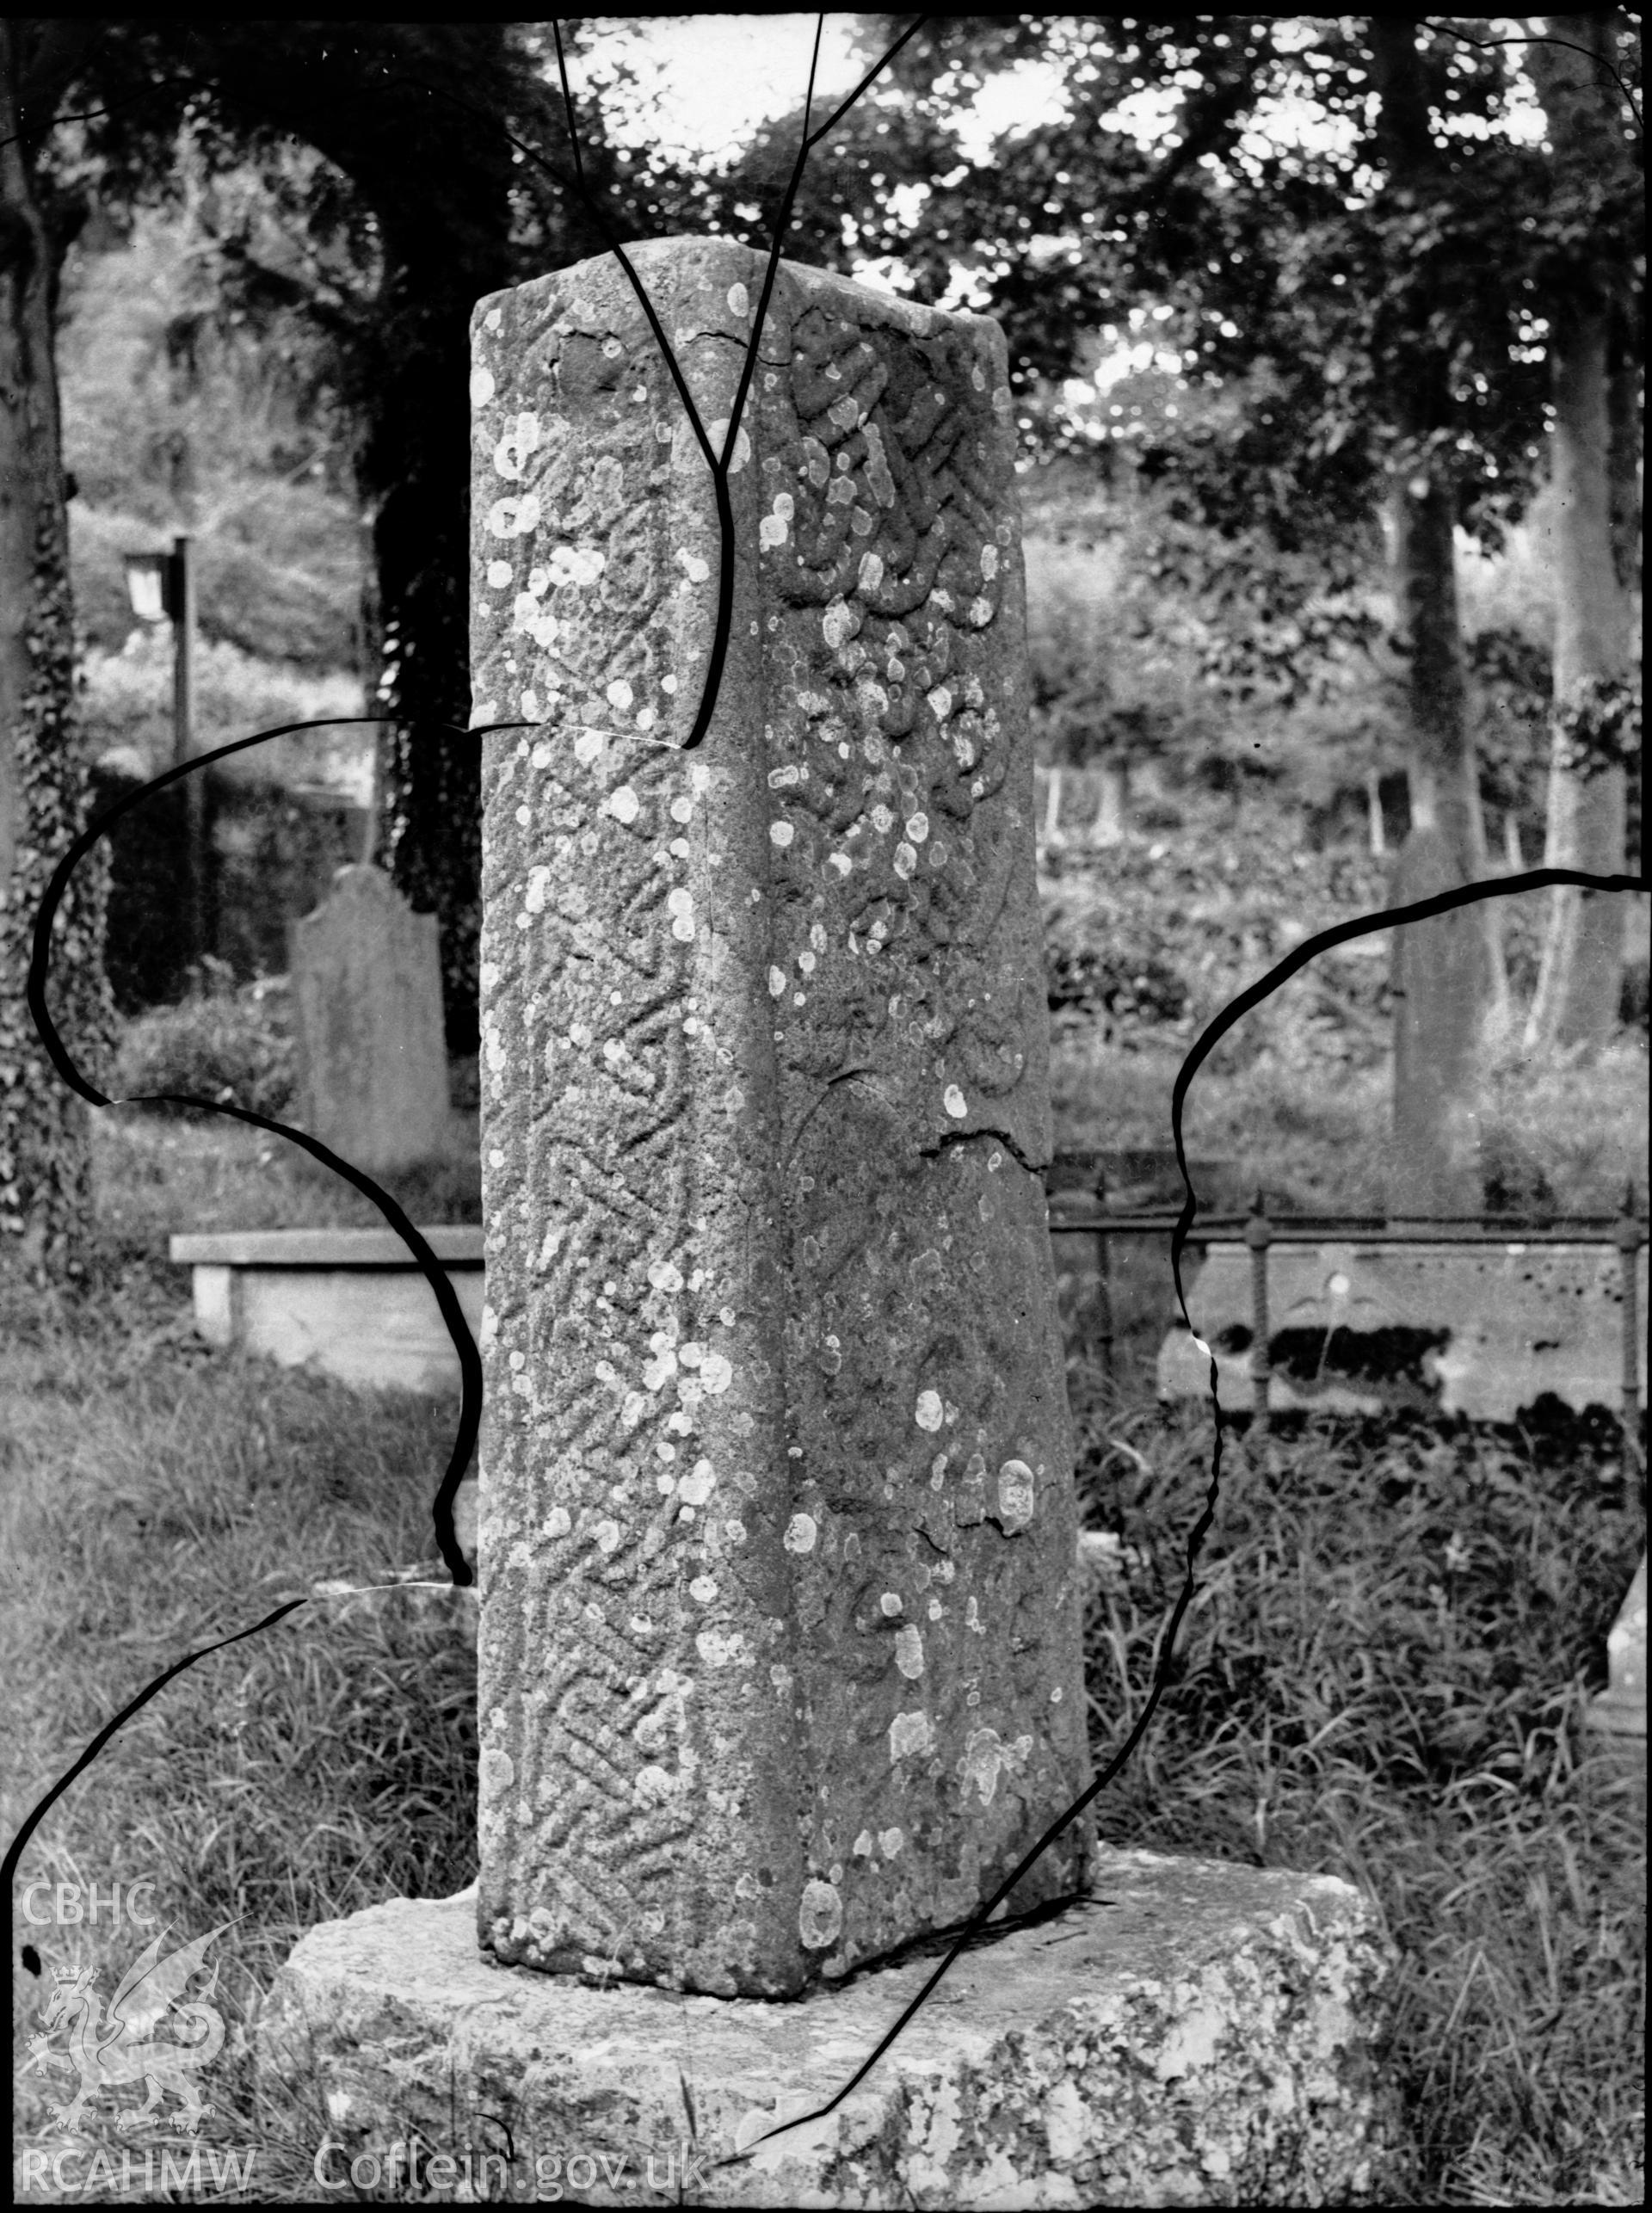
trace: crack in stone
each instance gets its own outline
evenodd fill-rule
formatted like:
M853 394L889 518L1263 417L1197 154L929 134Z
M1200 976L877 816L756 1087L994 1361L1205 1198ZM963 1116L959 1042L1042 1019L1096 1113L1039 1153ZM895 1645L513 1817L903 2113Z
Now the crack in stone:
M1042 1181L1043 1170L1031 1162L1014 1139L1003 1131L989 1128L943 1133L934 1145L919 1147L923 1157L938 1157L945 1150L988 1137L1001 1144L1026 1172Z

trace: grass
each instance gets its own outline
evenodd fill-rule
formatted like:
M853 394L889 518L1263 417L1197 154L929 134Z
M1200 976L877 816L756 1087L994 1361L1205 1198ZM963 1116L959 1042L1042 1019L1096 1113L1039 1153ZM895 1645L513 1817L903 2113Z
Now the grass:
M1235 1186L1248 1192L1263 1185L1283 1208L1383 1213L1387 1161L1380 1135L1388 1125L1391 1075L1387 1057L1366 1066L1307 1062L1291 1050L1296 1033L1283 1020L1267 1047L1245 1066L1213 1076L1208 1067L1195 1076L1187 1097L1183 1132L1189 1153L1233 1162ZM1509 1195L1504 1203L1550 1206L1560 1212L1616 1213L1631 1176L1644 1206L1649 1180L1646 1039L1626 1032L1618 1042L1584 1061L1569 1053L1528 1054L1512 1040L1489 1058L1481 1107L1482 1166ZM1063 1148L1162 1147L1170 1143L1170 1096L1187 1045L1120 1051L1097 1045L1093 1025L1057 1026L1052 1045L1051 1085L1058 1143Z
M376 1581L422 1560L435 1573L428 1505L445 1462L455 1409L398 1394L359 1394L329 1380L196 1347L170 1283L129 1267L93 1284L71 1308L0 1285L0 1380L9 1467L3 1498L4 1670L9 1686L0 1791L9 1835L46 1785L114 1711L182 1652L226 1635L322 1579ZM230 2042L213 2072L207 2144L259 2148L252 2198L303 2203L315 2193L309 2167L325 2122L255 2089L244 2036L257 1999L303 1928L393 1895L449 1895L474 1877L474 1660L465 1597L404 1592L311 1604L263 1635L202 1661L146 1706L51 1814L25 1852L18 1883L153 1879L157 1909L182 1937L232 1924L213 1947ZM130 1932L80 1926L25 1928L38 1945L44 1966L107 1966L105 1995L134 1955ZM17 2145L60 2148L47 2103L72 2076L19 2078ZM15 1976L14 2028L20 2064L39 2023L40 1986L25 1971ZM91 2133L115 2161L135 2140L116 2134L108 2116ZM135 2145L188 2140L139 2134Z
M176 1232L283 1228L383 1226L384 1217L373 1202L316 1164L295 1145L243 1125L123 1107L97 1116L94 1126L94 1179L101 1224L110 1244L133 1261L164 1252L167 1236ZM422 1224L480 1221L480 1169L471 1114L472 1145L447 1161L375 1179Z
M310 1227L377 1227L384 1219L377 1206L292 1143L246 1125L183 1109L115 1107L93 1118L93 1165L98 1216L105 1236L133 1258L162 1251L172 1232ZM231 1102L270 1118L304 1125L304 1106L298 1091L288 978L268 977L233 988L223 963L209 963L208 983L176 1004L151 1008L123 1024L111 1081L117 1099L168 1092ZM450 1060L448 1114L441 1160L377 1180L420 1224L480 1223L481 1208L475 1061Z
M1160 1720L1100 1807L1110 1840L1345 1876L1372 1896L1402 1959L1390 2064L1405 2102L1413 2202L1477 2204L1637 2204L1643 2197L1645 1777L1582 1729L1582 1706L1643 1540L1643 1504L1613 1424L1572 1421L1548 1433L1286 1419L1228 1444L1222 1497ZM1088 1520L1120 1539L1089 1600L1087 1641L1097 1757L1122 1739L1142 1705L1211 1466L1209 1421L1118 1410L1089 1422L1081 1477Z
M1604 1639L1644 1539L1640 1487L1610 1423L1526 1432L1285 1418L1269 1433L1229 1438L1223 1497L1168 1696L1145 1744L1100 1808L1114 1840L1345 1875L1372 1896L1401 1956L1390 2066L1405 2102L1409 2174L1394 2201L1484 2205L1640 2203L1643 2194L1644 1779L1581 1728L1583 1698L1603 1680ZM164 1230L374 1218L253 1132L106 1115L97 1137L103 1254L73 1295L39 1294L0 1276L0 1559L7 1684L0 1798L9 1832L111 1713L177 1656L326 1579L373 1581L432 1556L428 1505L445 1462L454 1409L204 1351L192 1335L182 1277L153 1258ZM176 1679L52 1809L24 1855L19 1883L154 1879L157 1907L181 1939L213 1931L229 2042L212 2075L208 2147L257 2148L249 2200L309 2203L324 2119L295 2091L254 2081L247 2039L259 1996L304 1928L391 1896L450 1895L474 1875L474 1661L463 1598L406 1592L317 1603ZM1094 1583L1087 1622L1094 1744L1102 1757L1138 1711L1210 1468L1209 1423L1090 1390L1081 1423L1086 1520L1119 1537L1115 1563ZM1352 1206L1349 1100L1313 1100L1264 1070L1248 1094L1213 1089L1195 1150L1243 1141L1283 1184ZM1630 1054L1563 1118L1515 1094L1562 1203L1575 1205L1614 1143L1643 1144L1628 1103L1645 1062ZM106 1995L134 1953L130 1930L20 1925L51 1967L94 1965ZM59 2148L48 2102L71 2079L19 2074L17 2147ZM40 1983L16 1976L13 2035L20 2066L40 2021ZM106 2101L92 2137L113 2159L163 2139L118 2134ZM1101 1143L1163 1143L1143 1085L1140 1137L1115 1117ZM401 1193L425 1220L467 1200L435 1188ZM1088 1141L1069 1114L1061 1142Z
M1162 1718L1101 1809L1114 1840L1347 1875L1373 1896L1402 1957L1392 2064L1407 2101L1414 2201L1470 2204L1639 2202L1645 1789L1578 1726L1641 1541L1640 1505L1609 1425L1544 1435L1324 1423L1230 1441L1223 1501ZM1 1374L12 1464L4 1497L7 1827L116 1707L176 1656L324 1577L372 1581L429 1554L428 1501L442 1464L452 1409L198 1350L166 1280L132 1269L93 1284L72 1306L9 1300ZM473 1876L474 1673L462 1600L409 1593L318 1605L183 1675L138 1717L48 1818L25 1856L22 1882L155 1879L158 1907L181 1934L216 1929L231 2056L214 2068L208 2144L259 2147L254 2197L302 2202L324 2119L254 2086L244 2037L258 1996L304 1927L391 1895L448 1895ZM1138 1710L1209 1469L1209 1426L1116 1407L1088 1417L1081 1476L1088 1520L1119 1535L1118 1564L1095 1585L1088 1628L1096 1751L1103 1756ZM85 1926L34 1931L46 1964L127 1965L131 1939ZM42 2076L22 2077L19 2143L55 2145ZM15 2028L21 2061L39 2019L36 1985L20 1975ZM124 2138L99 2124L117 2171Z

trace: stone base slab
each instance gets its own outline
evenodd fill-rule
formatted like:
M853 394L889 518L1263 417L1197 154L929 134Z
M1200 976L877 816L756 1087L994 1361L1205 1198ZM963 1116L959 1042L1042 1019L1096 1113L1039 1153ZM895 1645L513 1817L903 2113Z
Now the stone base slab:
M396 2186L409 2162L445 2155L449 2170L420 2167L410 2196L473 2195L589 2204L960 2209L1347 2203L1375 2194L1393 2174L1396 2103L1378 2068L1390 1957L1364 1896L1341 1879L1102 1848L1094 1854L1092 1896L1052 1917L995 1935L966 1952L863 2084L829 2117L758 2145L766 2130L827 2103L854 2074L935 1965L939 1949L790 2002L683 1996L636 1984L601 1987L484 1962L476 1945L473 1892L441 1902L393 1901L308 1932L278 1977L257 2028L261 2073L330 2115L327 2178Z

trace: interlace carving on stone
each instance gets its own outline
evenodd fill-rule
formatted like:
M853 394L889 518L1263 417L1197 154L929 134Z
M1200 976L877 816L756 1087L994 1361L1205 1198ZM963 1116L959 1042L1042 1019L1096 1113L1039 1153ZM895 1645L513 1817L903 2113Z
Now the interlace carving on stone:
M693 1822L689 1797L638 1792L639 1760L619 1723L641 1720L631 1689L681 1652L675 1569L649 1461L675 1408L668 1393L631 1388L658 1362L650 1341L674 1328L673 1300L647 1277L691 1240L693 1195L676 1131L691 1104L688 1057L677 1020L691 949L671 929L672 870L658 830L679 776L669 755L631 764L566 761L549 745L521 743L499 774L533 817L555 828L534 844L549 866L490 874L485 957L494 965L484 1045L485 1079L499 1099L513 1079L506 1038L521 1039L533 1001L561 1047L532 1086L536 1112L503 1124L506 1144L531 1147L531 1160L492 1164L522 1195L520 1217L490 1238L489 1329L513 1378L489 1407L490 1463L507 1489L535 1479L549 1508L533 1559L484 1563L487 1581L521 1585L485 1614L490 1630L511 1622L534 1690L496 1731L514 1777L503 1797L535 1807L541 1859L566 1922L553 1935L600 1955L669 1905L674 1849ZM601 814L611 882L623 901L625 930L589 928L583 893L568 859ZM527 1338L528 1269L551 1293L549 1342ZM541 1930L495 1929L500 1957L533 1959ZM554 1134L571 1126L605 1133L600 1153ZM542 1402L533 1378L555 1374L558 1387Z
M694 678L684 662L681 603L709 577L716 556L715 525L682 533L674 557L667 552L673 491L693 441L677 396L632 299L621 289L595 301L558 287L525 304L516 294L489 313L484 330L500 351L527 350L535 382L578 414L578 429L550 410L490 411L493 373L479 360L472 380L485 458L501 495L477 515L474 528L482 578L488 592L509 595L510 624L502 640L488 636L475 673L490 696L477 698L473 719L484 721L495 710L565 725L664 733ZM686 336L680 356L690 367L706 343Z
M1000 336L784 270L732 480L739 539L733 691L764 718L727 764L715 836L693 805L705 769L647 742L686 721L718 552L703 460L679 422L663 477L656 462L672 411L623 296L582 303L572 281L502 303L507 348L577 416L576 441L515 427L537 508L531 546L481 545L490 588L516 591L510 632L481 601L478 680L559 726L489 794L490 835L521 860L490 900L502 951L484 1002L508 1036L551 1038L554 1068L521 1072L497 1188L511 1194L517 1278L503 1289L489 1373L510 1375L503 1471L519 1574L567 1590L499 1654L515 1711L484 1722L512 1764L495 1801L528 1826L509 1847L530 1906L488 1926L500 1957L564 1968L613 1951L617 1972L650 1971L643 1951L722 1976L764 1918L754 1877L802 1901L794 1927L828 1974L968 1908L1083 1764L1082 1697L1049 1707L1050 1674L1069 1672L1025 1603L1029 1586L1069 1611L1071 1567L1059 1345L1019 1322L1049 1303L1034 1162L1047 1139L1041 1085L1022 1083L1041 1014L1025 761L1008 786L1025 705L1019 653L996 635L1020 574L1014 509L993 520L1013 462ZM751 1398L718 1423L663 1389L684 1333L715 1335L692 1291L699 1253L733 1270ZM679 1447L755 1490L751 1516L779 1562L659 1512L646 1454ZM739 297L717 249L670 268L675 343L698 389L715 394ZM741 1082L760 1090L771 1010L779 1097L747 1121ZM708 1938L700 1870L714 1864L736 1912ZM796 1558L784 1501L786 1476L819 1546ZM771 1318L749 1304L759 1254L786 1298ZM838 1160L872 1166L868 1184L821 1205ZM780 1788L767 1808L738 1764L748 1740ZM988 1300L980 1230L996 1214L1006 1248ZM749 1686L776 1707L729 1702L735 1670L771 1657ZM519 901L538 946L534 968L502 904ZM557 1378L554 1421L533 1403L531 1372ZM535 1524L532 1501L566 1501L567 1528ZM946 1436L912 1429L913 1406L933 1398ZM553 1318L527 1344L527 1285ZM684 996L726 975L737 1005ZM578 469L612 498L606 515L570 482ZM780 1176L771 1199L743 1185L759 1162ZM644 1347L661 1373L639 1394L633 1366ZM514 533L527 509L479 513ZM560 1775L571 1803L539 1815ZM581 1232L542 1250L564 1215ZM694 1756L725 1772L694 1786ZM505 445L498 411L478 435Z
M831 1077L894 1046L918 1043L968 1090L994 1097L1015 1088L1025 1062L1017 1040L1029 1011L1008 992L992 1005L980 959L1003 915L1014 848L1000 840L984 867L971 825L977 807L1001 792L1011 750L1002 684L994 685L990 635L1016 542L1014 520L994 521L988 496L994 461L983 441L983 424L946 391L1002 390L990 329L937 322L929 338L859 323L811 301L792 325L789 365L759 379L762 572L774 605L766 640L771 699L795 703L769 730L779 919L796 940L781 968L809 974L811 1015L787 1041L787 1062L801 1075Z

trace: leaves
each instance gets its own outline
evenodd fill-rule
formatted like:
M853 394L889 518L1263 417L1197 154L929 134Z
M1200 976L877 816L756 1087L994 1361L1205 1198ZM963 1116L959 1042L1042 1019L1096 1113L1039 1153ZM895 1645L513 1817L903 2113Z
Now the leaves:
M1183 793L1182 806L1202 816L1203 835L1156 842L1136 835L1097 854L1071 847L1046 854L1043 885L1046 979L1050 1008L1125 1049L1189 1037L1303 936L1384 903L1382 865L1347 848L1308 854L1283 818L1287 811L1278 798L1249 797L1236 805ZM1251 1018L1218 1068L1255 1056L1279 1023L1309 1022L1317 1051L1328 1061L1369 1059L1387 1044L1372 1023L1388 1009L1386 968L1345 952L1316 963L1317 1000L1300 995Z
M1512 123L1519 96L1509 49L1464 42L1446 25L1407 24L1391 34L1414 57L1415 112L1400 114L1379 83L1377 19L1013 19L940 18L897 58L892 86L847 118L804 183L795 232L798 254L849 269L861 256L880 261L897 288L923 299L964 298L1003 320L1027 449L1116 474L1120 441L1146 478L1166 488L1188 533L1162 571L1221 599L1224 544L1205 551L1198 533L1328 560L1370 526L1417 392L1437 385L1444 410L1429 428L1462 524L1493 547L1530 498L1542 466L1549 363L1532 319L1636 267L1643 252L1640 195L1608 179L1586 194L1556 194L1550 157ZM1135 313L1168 311L1156 336L1181 355L1180 383L1161 396L1149 432L1075 404L1063 385L1089 367L1096 334L1120 342ZM1059 67L1066 108L1000 139L985 159L961 155L962 118L980 87L1038 58ZM714 190L706 208L723 225L743 195L766 217L796 120L788 119ZM1256 595L1237 594L1230 627L1234 669L1346 642L1335 624L1252 656L1243 642ZM1137 138L1129 106L1156 98L1174 119L1162 139ZM896 211L921 188L922 214L909 228ZM894 17L869 22L868 45L895 30ZM1108 396L1129 407L1133 379Z
M1553 708L1550 719L1555 738L1555 764L1559 772L1587 782L1614 769L1627 770L1639 761L1643 742L1641 695L1638 687L1612 678L1586 676L1573 685L1569 696Z

